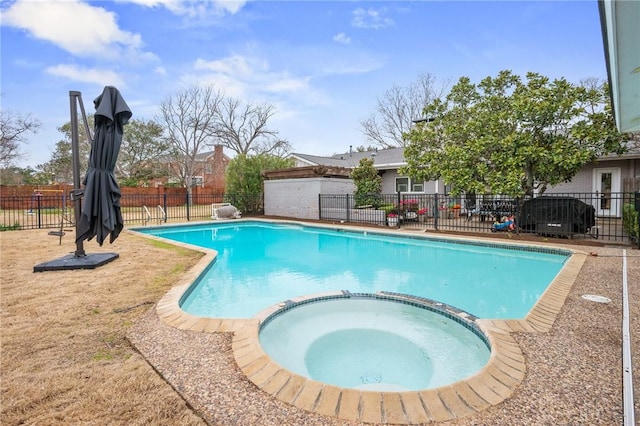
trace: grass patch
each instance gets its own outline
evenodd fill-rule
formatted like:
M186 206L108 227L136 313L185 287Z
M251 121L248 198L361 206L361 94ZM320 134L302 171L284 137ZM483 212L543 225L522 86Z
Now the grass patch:
M5 224L0 225L0 232L3 231L9 231L16 230L20 230L21 226L19 222L16 221L13 225L3 225Z
M9 425L30 424L99 424L204 425L202 419L189 408L175 391L147 363L130 344L126 337L127 329L150 311L165 292L180 281L181 273L196 264L203 253L123 233L117 241L120 258L94 270L86 270L33 273L33 266L37 261L63 255L74 249L74 241L63 240L62 245L43 244L41 232L22 231L3 234L0 267L2 271L2 324L0 328L2 384L2 403L0 407L0 423Z
M99 352L95 354L92 358L93 361L110 361L114 359L114 356L110 353L106 351L99 351Z
M198 253L201 257L203 254L194 250L187 249L183 247L171 244L166 242L153 239L148 239L148 243L157 248L171 250L182 256L189 256L194 254L192 253Z

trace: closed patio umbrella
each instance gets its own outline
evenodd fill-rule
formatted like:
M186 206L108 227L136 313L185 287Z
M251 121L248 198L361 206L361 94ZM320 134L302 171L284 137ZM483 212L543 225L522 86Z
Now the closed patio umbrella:
M123 221L120 206L121 193L114 175L115 165L122 141L124 125L128 123L132 113L116 87L107 86L99 97L93 101L96 109L95 116L94 137L92 141L80 91L69 91L70 103L71 129L73 164L74 190L70 192L74 205L76 224L76 251L72 254L35 265L34 272L82 269L93 269L103 265L119 257L117 253L103 253L85 254L83 241L95 238L101 247L108 234L111 243L116 239L123 228ZM86 133L92 143L87 173L83 181L84 189L81 188L79 151L78 144L78 118L77 109L79 103ZM81 197L85 198L84 205Z
M101 95L93 101L96 109L95 116L94 138L91 148L88 169L83 182L84 187L84 200L81 214L76 231L76 242L95 238L101 247L108 235L111 244L116 239L123 228L123 221L120 204L121 192L114 175L114 171L123 136L123 126L127 124L132 115L131 111L116 87L106 86Z

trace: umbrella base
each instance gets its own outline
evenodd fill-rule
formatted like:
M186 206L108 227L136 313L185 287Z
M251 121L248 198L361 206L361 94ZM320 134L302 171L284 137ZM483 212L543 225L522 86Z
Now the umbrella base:
M70 254L63 257L39 264L34 267L34 272L55 271L63 270L86 269L94 269L112 261L119 257L119 254L115 253L96 253L83 256L75 256L74 254Z

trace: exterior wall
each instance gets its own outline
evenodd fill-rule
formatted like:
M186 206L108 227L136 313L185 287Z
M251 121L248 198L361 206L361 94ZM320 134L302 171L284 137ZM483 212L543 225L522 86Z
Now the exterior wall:
M404 175L398 174L397 170L385 170L383 176L382 193L386 194L395 193L395 177L404 177ZM429 181L424 183L424 193L430 194L437 193L444 194L444 185L441 180L436 181Z
M386 170L382 176L383 180L382 185L382 193L386 194L387 193L395 193L395 178L399 176L396 170Z
M224 154L222 145L216 145L213 152L205 156L199 155L193 165L193 176L202 178L201 187L206 188L211 191L224 192L226 183L225 176L230 159ZM153 186L159 186L168 182L175 182L180 180L180 171L181 165L172 161L168 166L170 174L170 178L155 179L152 183Z
M623 179L635 176L634 160L614 160L612 161L601 161L589 164L585 166L574 176L570 182L560 184L553 187L549 187L545 193L549 194L560 193L577 193L594 192L594 188L593 173L595 169L604 168L620 168L620 187L614 189L614 192L622 192L623 188L622 183Z
M264 209L265 215L269 215L305 219L319 219L318 194L349 194L355 192L355 186L351 179L341 179L317 177L319 178L289 179L264 180Z
M214 148L214 155L207 159L207 165L205 165L204 182L204 186L213 190L224 191L225 187L225 174L229 161L223 154L223 145L216 145Z
M306 167L312 165L314 165L302 160L294 157L294 161L295 161L294 167Z
M593 184L593 165L589 164L582 169L574 176L570 182L563 183L552 187L548 187L544 194L571 193L577 193L592 192Z
M549 194L568 193L589 193L594 191L593 173L594 169L601 168L620 168L621 176L621 187L614 192L623 192L622 181L626 178L638 176L639 168L640 161L628 160L616 160L614 161L603 161L592 163L587 165L576 174L570 182L560 184L552 187L548 187L545 193ZM388 194L395 193L395 178L403 175L398 174L396 170L386 170L383 176L382 193ZM431 194L437 193L441 194L445 194L445 186L442 180L425 182L424 193Z

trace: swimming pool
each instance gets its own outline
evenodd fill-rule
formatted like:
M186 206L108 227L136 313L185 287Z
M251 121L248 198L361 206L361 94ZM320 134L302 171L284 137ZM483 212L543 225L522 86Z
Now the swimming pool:
M558 249L522 248L493 243L477 244L462 241L454 242L435 238L401 237L368 231L333 229L323 227L253 221L237 221L223 223L135 229L139 232L219 251L216 262L201 274L181 299L181 309L196 316L223 318L250 318L266 307L301 295L334 290L369 293L383 291L408 294L435 300L454 306L481 318L521 318L526 315L569 258L570 252Z

